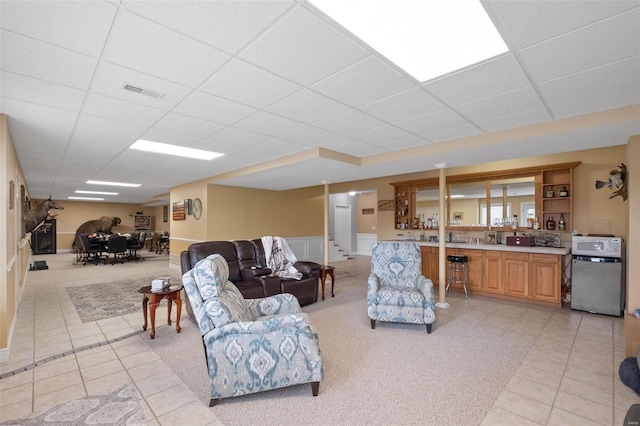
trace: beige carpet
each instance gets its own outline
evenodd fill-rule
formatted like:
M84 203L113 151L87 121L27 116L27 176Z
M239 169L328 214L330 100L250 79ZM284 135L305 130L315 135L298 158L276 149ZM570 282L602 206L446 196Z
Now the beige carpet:
M372 331L366 312L366 273L360 272L339 280L336 286L336 296L303 308L310 316L319 333L326 378L321 382L319 396L312 398L310 385L302 385L223 400L212 410L225 425L263 424L268 425L444 425L448 424L465 425L479 424L526 355L528 348L521 344L475 327L470 328L461 321L435 322L432 334L427 334L423 326L381 323ZM201 340L196 325L185 319L181 335L167 327L160 328L155 340L148 342L206 405L209 400L209 386Z

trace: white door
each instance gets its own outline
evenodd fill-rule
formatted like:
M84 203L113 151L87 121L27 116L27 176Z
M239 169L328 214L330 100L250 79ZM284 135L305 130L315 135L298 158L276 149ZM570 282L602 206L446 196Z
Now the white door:
M335 205L334 212L334 242L341 247L347 255L351 253L351 206L347 205Z

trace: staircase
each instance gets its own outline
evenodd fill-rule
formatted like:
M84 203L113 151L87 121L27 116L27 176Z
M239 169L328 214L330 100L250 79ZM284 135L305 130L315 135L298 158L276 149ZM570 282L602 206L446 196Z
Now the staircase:
M329 240L329 262L342 261L348 259L349 254L344 251L340 246L336 244L334 240Z

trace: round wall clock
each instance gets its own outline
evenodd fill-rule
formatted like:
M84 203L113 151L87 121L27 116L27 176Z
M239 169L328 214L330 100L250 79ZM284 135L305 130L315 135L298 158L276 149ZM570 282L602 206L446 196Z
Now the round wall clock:
M192 212L193 216L196 220L200 219L202 212L202 203L200 199L196 197L193 201L192 206Z

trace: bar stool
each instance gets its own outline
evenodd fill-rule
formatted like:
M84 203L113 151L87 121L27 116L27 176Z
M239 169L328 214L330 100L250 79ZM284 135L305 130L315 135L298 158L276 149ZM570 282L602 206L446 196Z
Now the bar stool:
M446 286L447 295L451 284L462 284L465 294L465 298L468 298L468 279L467 264L468 260L467 256L451 255L446 257L449 262L449 273Z

